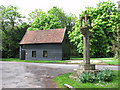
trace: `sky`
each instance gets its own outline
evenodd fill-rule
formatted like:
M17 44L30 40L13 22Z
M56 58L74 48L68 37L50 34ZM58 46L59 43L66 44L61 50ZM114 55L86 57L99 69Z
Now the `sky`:
M19 10L18 11L23 15L27 17L28 17L28 15L30 12L35 10L36 9L41 9L45 12L46 12L54 6L57 6L59 8L63 8L64 12L70 14L68 13L72 13L74 14L78 17L80 12L85 10L85 8L89 6L90 7L96 7L96 4L100 1L108 1L106 0L0 0L0 5L8 6L9 5L17 6ZM119 0L111 0L117 4L116 2Z

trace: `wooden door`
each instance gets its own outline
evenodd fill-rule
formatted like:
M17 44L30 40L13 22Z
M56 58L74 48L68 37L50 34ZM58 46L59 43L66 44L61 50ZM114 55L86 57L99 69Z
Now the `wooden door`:
M25 50L22 50L22 58L20 59L25 60L25 55L26 57L25 53L26 54Z

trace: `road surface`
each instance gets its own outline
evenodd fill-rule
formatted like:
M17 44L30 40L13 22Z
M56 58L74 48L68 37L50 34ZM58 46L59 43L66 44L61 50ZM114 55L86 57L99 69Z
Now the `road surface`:
M16 62L0 61L0 87L3 88L55 88L56 86L55 82L52 81L53 78L59 75L65 74L65 73L69 72L73 72L73 68L74 69L78 68L78 65L76 64L57 64L41 63L34 63L20 62ZM118 66L101 65L96 65L96 69L103 69L108 68L112 70L118 70ZM120 71L120 68L119 69Z

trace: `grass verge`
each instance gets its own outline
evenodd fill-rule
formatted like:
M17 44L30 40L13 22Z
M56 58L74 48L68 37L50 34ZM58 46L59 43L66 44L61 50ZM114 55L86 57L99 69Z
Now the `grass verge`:
M66 63L70 61L63 61L57 60L53 60L47 61L49 60L45 61L47 60L21 60L17 58L3 58L1 59L0 60L1 61L7 61L20 62L26 62L39 63Z
M65 88L64 84L68 84L75 88L118 88L118 79L119 81L118 71L114 71L114 73L116 76L113 81L109 82L106 82L102 83L104 82L96 83L82 83L75 80L71 80L69 77L69 75L72 73L66 73L68 74L61 75L53 79L53 82L54 80L57 84L59 88Z
M99 63L91 63L94 64L102 64L105 63L103 64L114 65L120 65L120 61L116 60L118 59L112 58L90 58L90 60L101 60L103 62ZM70 58L70 60L83 60L83 58Z
M68 61L63 60L65 61L57 60L21 60L18 58L3 58L1 59L0 60L1 61L8 61L21 62L25 62L38 63L67 63L71 61L66 60ZM120 62L117 62L119 61L113 58L90 58L90 60L102 60L102 62L100 63L90 63L93 64L102 64L105 63L103 64L114 65L120 65ZM69 58L72 60L83 60L83 58ZM111 60L112 61L107 61L107 60ZM104 60L105 60L105 61L104 62ZM81 64L82 64L82 63L81 62Z
M90 60L116 60L113 58L90 58ZM83 58L70 58L70 60L83 60Z

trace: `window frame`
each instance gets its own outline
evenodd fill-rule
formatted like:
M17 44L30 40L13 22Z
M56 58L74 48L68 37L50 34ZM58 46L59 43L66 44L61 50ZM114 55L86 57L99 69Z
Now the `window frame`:
M47 50L43 50L43 57L48 57L48 55Z
M36 51L32 51L32 57L36 57Z

